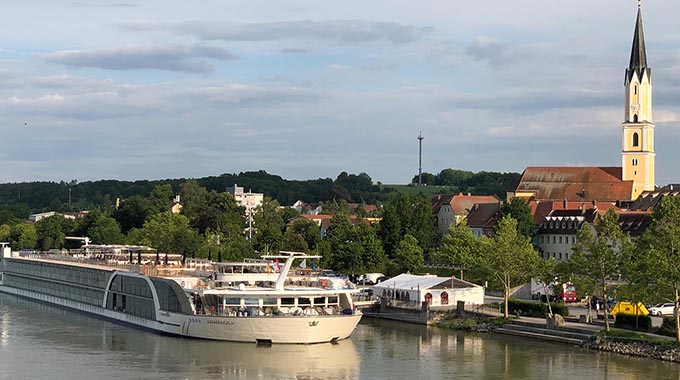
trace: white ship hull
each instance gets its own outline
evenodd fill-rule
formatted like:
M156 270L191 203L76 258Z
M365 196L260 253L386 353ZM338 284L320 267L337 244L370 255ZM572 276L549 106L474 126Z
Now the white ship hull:
M360 320L361 314L276 317L220 317L179 314L158 310L158 316L156 321L83 303L16 288L0 285L0 292L6 293L113 320L162 333L194 338L240 342L284 344L304 344L325 343L348 338Z

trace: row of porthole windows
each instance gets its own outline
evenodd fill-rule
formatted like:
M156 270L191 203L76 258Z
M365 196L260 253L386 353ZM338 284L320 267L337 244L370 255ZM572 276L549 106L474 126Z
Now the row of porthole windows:
M4 280L4 284L11 287L27 290L56 297L75 301L97 306L101 306L104 292L100 290L59 283L54 283L40 279L36 279L6 274Z
M539 238L540 244L550 244L552 237L552 244L569 244L571 239L571 244L575 244L576 240L575 236L568 237L570 236L556 236L552 235L554 236L540 236Z
M546 259L555 258L553 259L560 260L568 260L569 258L569 253L555 252L549 253L551 252L543 252L540 254L542 259Z

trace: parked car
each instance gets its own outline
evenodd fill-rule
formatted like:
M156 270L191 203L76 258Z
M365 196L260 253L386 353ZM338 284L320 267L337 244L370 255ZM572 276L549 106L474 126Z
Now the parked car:
M650 315L660 316L667 315L673 315L675 306L674 303L660 303L648 308L648 310Z
M386 277L385 275L381 273L368 273L361 275L357 280L357 284L359 284L374 285L383 281L387 278Z
M592 296L590 300L590 302L591 308L595 309L597 304L598 306L599 304L599 309L602 310L604 309L604 299L601 297L596 296ZM611 310L617 302L617 300L613 298L608 296L607 303L607 310Z

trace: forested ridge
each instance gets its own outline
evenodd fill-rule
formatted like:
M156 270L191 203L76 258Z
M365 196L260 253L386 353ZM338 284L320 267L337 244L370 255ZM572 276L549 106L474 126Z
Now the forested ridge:
M156 186L170 184L174 193L179 193L180 188L187 178L173 179L125 181L118 180L39 182L8 183L0 184L0 205L11 208L18 217L31 212L107 209L115 203L116 198L126 199L134 195L147 197ZM291 205L298 200L309 202L324 202L343 199L349 202L372 204L383 202L394 189L373 182L372 178L366 173L355 174L341 173L334 179L324 178L305 180L290 180L262 171L253 171L205 177L196 179L198 184L210 191L222 192L236 184L248 191L258 192L278 201L282 205ZM460 191L483 195L495 195L503 199L506 191L516 184L519 177L519 173L473 172L451 169L445 169L436 175L423 173L424 182L430 185L444 186L441 192L456 193ZM71 202L69 206L69 191Z

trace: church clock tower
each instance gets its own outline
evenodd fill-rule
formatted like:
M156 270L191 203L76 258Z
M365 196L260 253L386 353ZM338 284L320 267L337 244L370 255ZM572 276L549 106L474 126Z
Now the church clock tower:
M652 89L651 70L647 64L640 1L638 1L638 10L629 65L625 73L625 120L622 125L622 180L633 180L633 190L632 199L636 199L642 191L654 190L655 181L654 172L655 165L654 140L654 125L652 121Z

